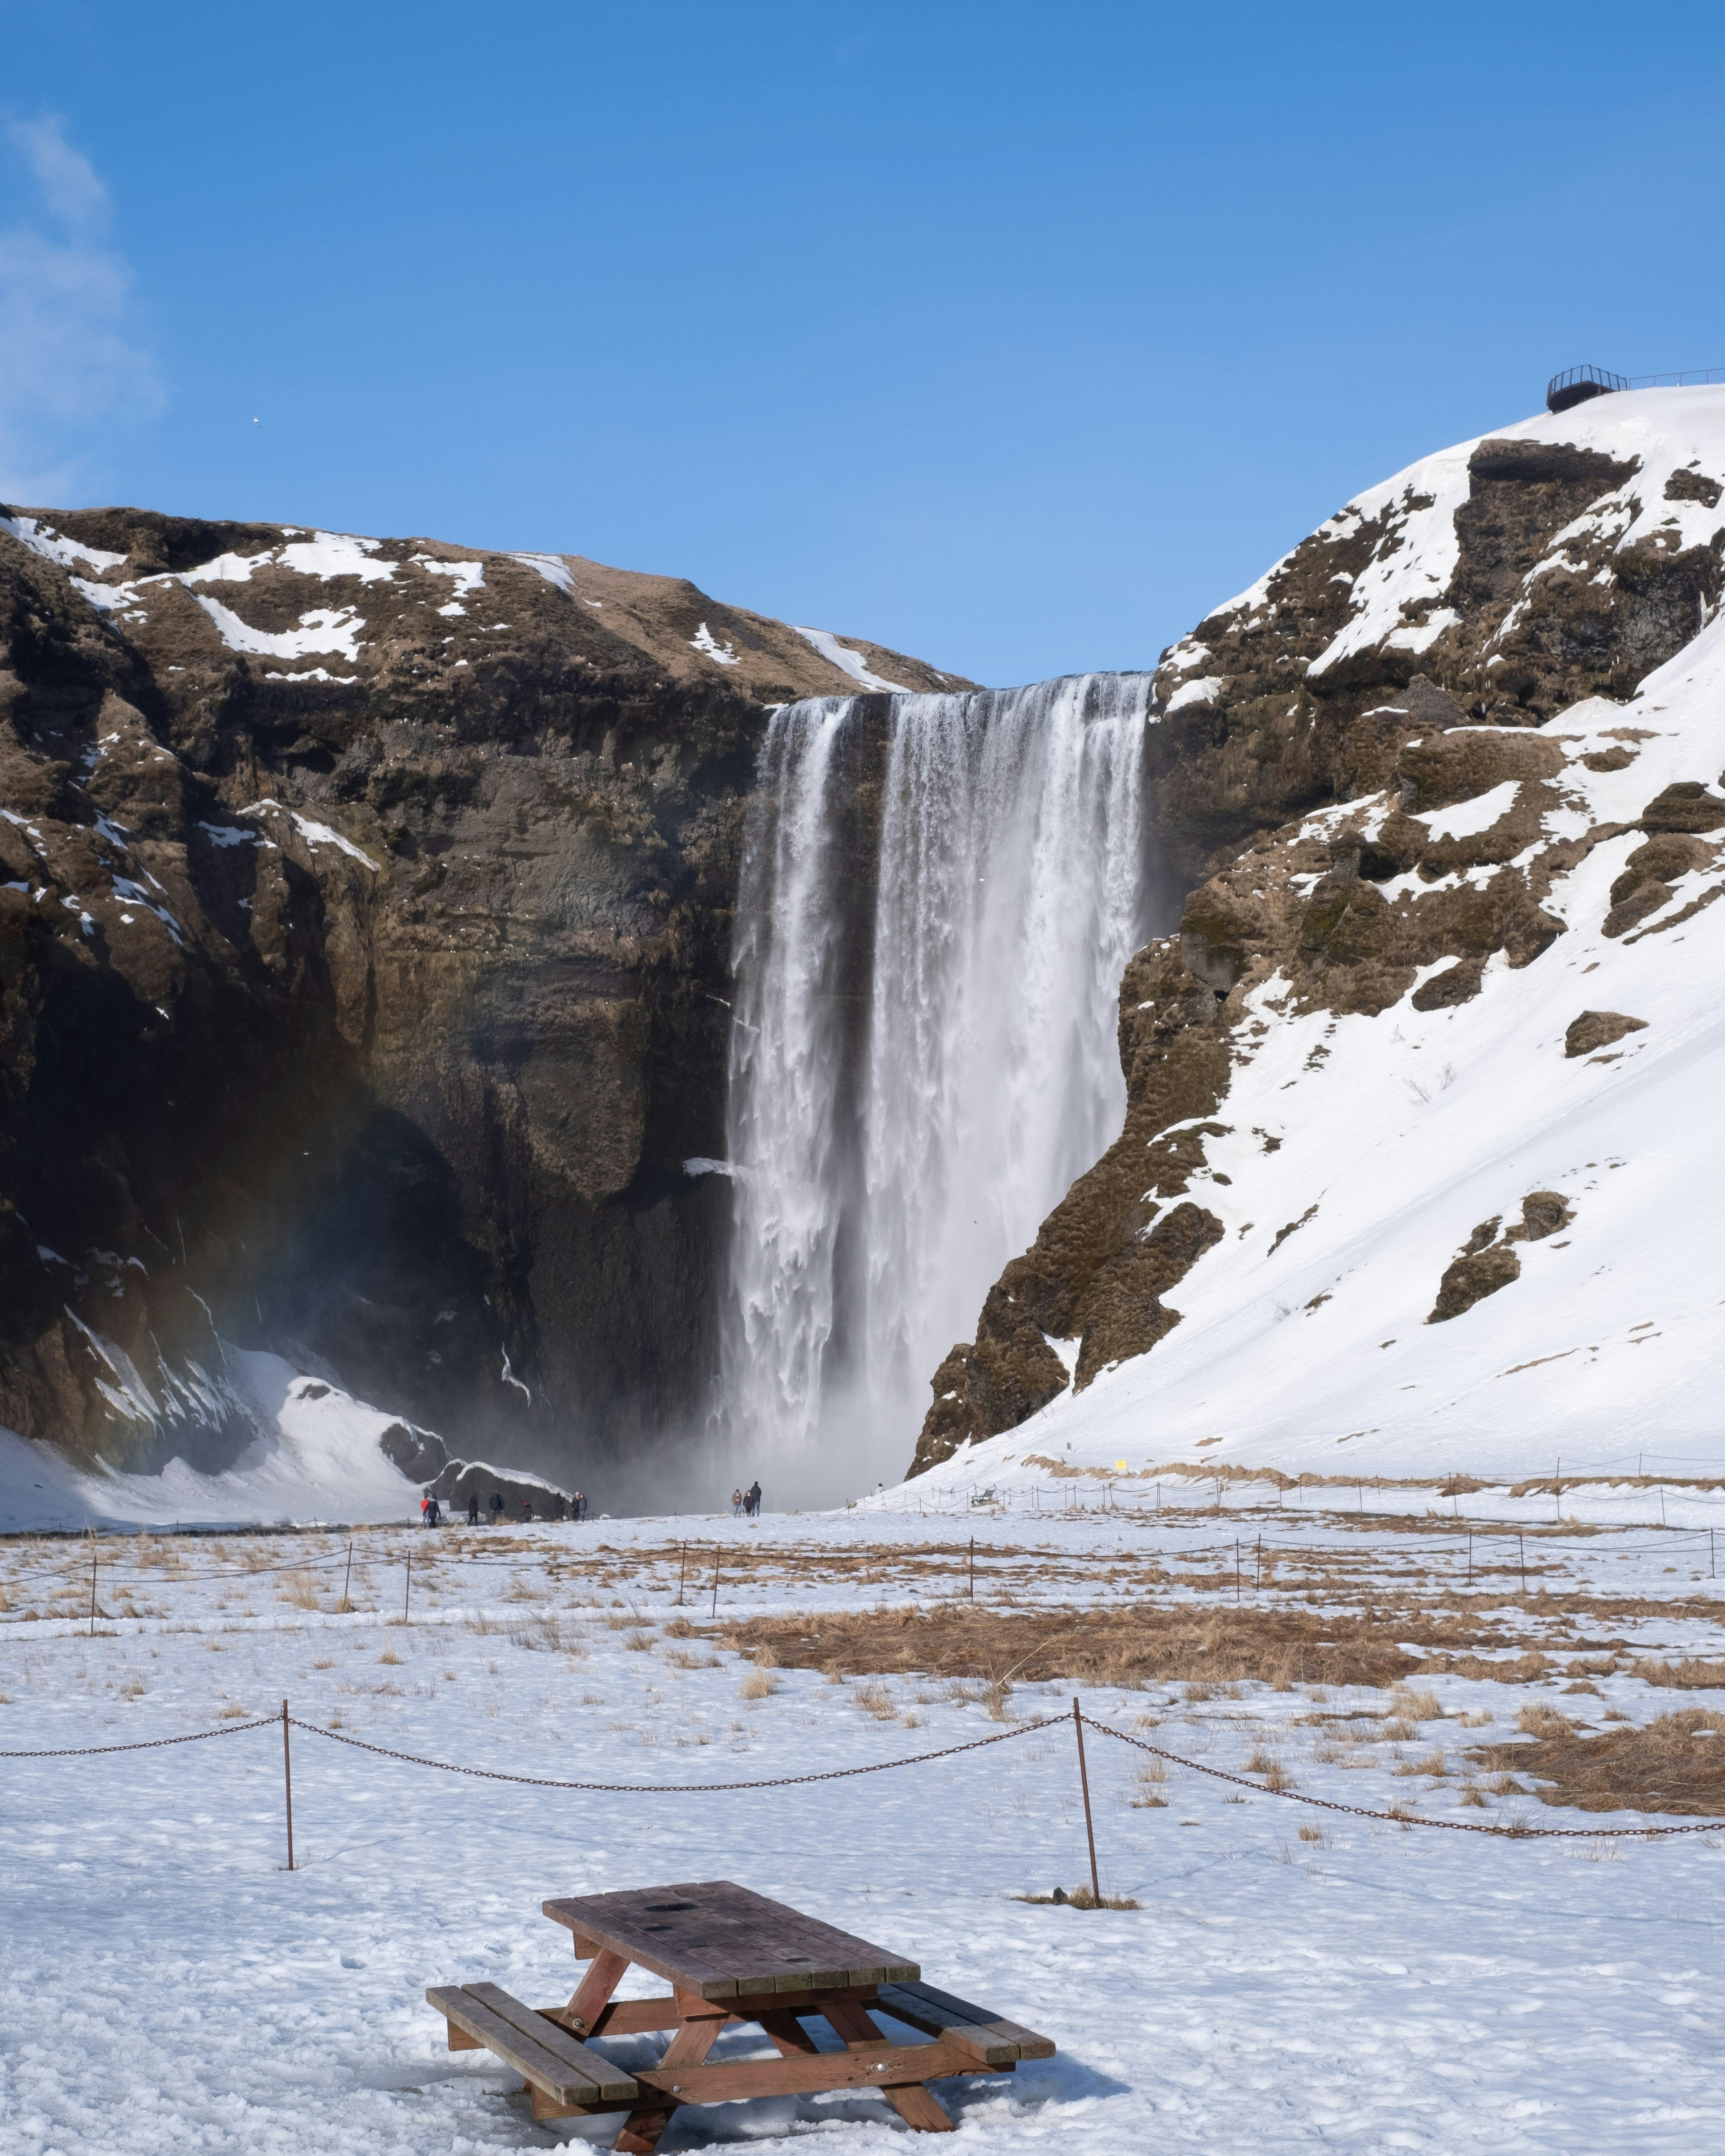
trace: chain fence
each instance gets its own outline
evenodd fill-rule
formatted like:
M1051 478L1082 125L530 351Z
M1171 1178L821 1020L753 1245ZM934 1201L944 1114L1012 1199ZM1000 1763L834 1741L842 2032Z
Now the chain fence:
M848 1767L744 1780L670 1784L585 1781L536 1776L455 1763L382 1746L292 1716L285 1703L281 1713L169 1738L89 1747L0 1751L0 1759L25 1760L91 1757L157 1749L269 1729L295 1730L401 1763L503 1784L578 1793L653 1796L751 1792L832 1782L928 1763L1045 1732L1065 1725L1066 1717L1042 1717L990 1735L927 1752ZM1725 1820L1636 1827L1603 1825L1588 1830L1535 1826L1518 1820L1507 1824L1437 1819L1401 1808L1387 1810L1344 1804L1291 1789L1277 1789L1240 1774L1169 1751L1082 1713L1075 1700L1072 1722L1189 1772L1228 1784L1258 1796L1271 1796L1326 1811L1407 1829L1429 1828L1507 1840L1661 1840L1680 1835L1725 1832Z

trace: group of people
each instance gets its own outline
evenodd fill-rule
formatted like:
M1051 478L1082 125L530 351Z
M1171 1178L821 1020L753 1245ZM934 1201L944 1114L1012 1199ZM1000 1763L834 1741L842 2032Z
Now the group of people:
M578 1491L567 1498L562 1492L552 1491L545 1502L543 1510L536 1514L531 1496L523 1497L516 1518L522 1523L531 1523L536 1519L585 1521L588 1517L588 1502L584 1494ZM421 1498L422 1525L434 1529L443 1525L443 1514L439 1499L429 1493ZM508 1512L504 1495L494 1490L485 1507L491 1526L501 1526ZM470 1492L465 1517L470 1527L480 1524L481 1504L476 1487Z
M733 1487L731 1502L732 1516L757 1517L760 1512L762 1492L757 1478L747 1491Z

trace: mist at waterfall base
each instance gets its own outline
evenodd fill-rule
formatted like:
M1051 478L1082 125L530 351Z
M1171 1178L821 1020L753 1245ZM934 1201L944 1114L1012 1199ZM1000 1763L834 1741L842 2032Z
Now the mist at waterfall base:
M734 1199L710 1468L762 1481L774 1506L831 1504L903 1477L930 1399L929 1379L955 1342L972 1337L983 1299L1005 1262L1030 1245L1045 1215L1119 1132L1126 1104L1117 1040L1117 994L1125 963L1149 933L1145 745L1150 677L1099 674L1003 691L805 700L776 711L764 743L746 836L735 944L726 1160L689 1164L730 1177Z

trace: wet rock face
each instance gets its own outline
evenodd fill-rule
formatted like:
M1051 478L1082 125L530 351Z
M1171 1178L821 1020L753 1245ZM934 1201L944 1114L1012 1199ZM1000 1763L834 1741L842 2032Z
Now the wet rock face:
M218 1342L270 1348L472 1448L550 1470L695 1416L705 1404L726 1190L683 1174L684 1158L721 1152L729 940L742 815L767 701L855 685L791 629L665 578L633 578L597 564L112 511L13 513L0 526L0 1422L129 1466L228 1459L251 1434ZM914 687L967 685L869 645L857 657Z

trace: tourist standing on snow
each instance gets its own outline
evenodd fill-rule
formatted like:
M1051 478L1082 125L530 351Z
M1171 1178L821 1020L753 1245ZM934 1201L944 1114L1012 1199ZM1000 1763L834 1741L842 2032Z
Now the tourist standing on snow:
M480 1519L480 1502L476 1487L470 1491L468 1507L468 1521L470 1525L478 1525Z
M506 1502L501 1493L494 1491L489 1501L489 1508L493 1525L501 1523Z
M740 1517L742 1512L744 1501L743 1494L740 1487L734 1487L732 1494L731 1502L732 1513L733 1517Z
M752 1485L745 1501L747 1511L751 1517L758 1517L762 1502L762 1490L757 1477Z
M434 1494L427 1499L425 1515L425 1525L434 1529L441 1526L441 1518L439 1502Z

